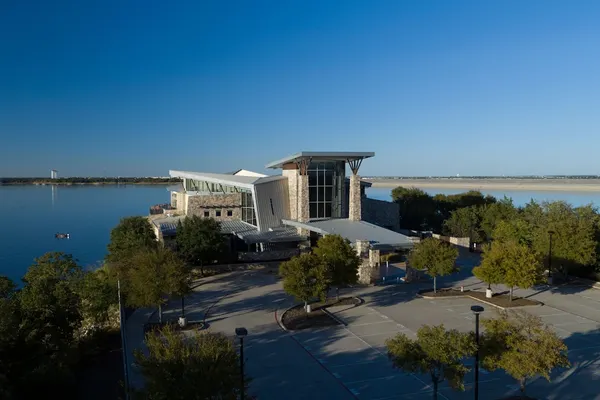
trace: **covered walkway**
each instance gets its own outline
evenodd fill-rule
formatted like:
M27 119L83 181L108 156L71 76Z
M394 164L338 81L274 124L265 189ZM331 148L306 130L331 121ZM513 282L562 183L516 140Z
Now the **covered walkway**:
M413 243L407 236L364 221L354 221L347 219L328 219L324 220L314 220L307 222L301 222L293 220L281 220L284 225L308 230L322 235L333 234L337 234L347 239L354 244L358 241L363 240L368 241L373 249L409 249L413 247Z

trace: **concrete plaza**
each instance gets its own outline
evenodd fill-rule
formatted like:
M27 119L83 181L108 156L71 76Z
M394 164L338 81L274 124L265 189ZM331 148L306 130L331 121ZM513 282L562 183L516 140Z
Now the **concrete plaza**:
M407 399L428 399L432 398L430 377L408 374L393 368L386 355L385 341L400 331L412 337L422 324L440 324L466 332L474 329L474 318L470 310L475 301L468 298L429 300L415 297L416 290L430 283L390 285L356 289L352 292L366 301L358 307L342 307L331 311L348 325L301 332L284 332L277 322L277 317L295 301L283 292L281 284L274 275L259 271L246 271L221 275L205 280L189 298L186 315L193 320L206 320L210 329L232 335L236 327L245 326L250 333L245 342L246 372L253 378L249 391L260 399L358 399L362 400ZM600 290L582 287L566 286L557 288L542 287L529 291L520 291L517 295L530 297L543 302L545 306L525 308L527 312L537 315L556 329L567 345L572 366L568 369L554 372L551 383L539 377L527 385L527 394L538 399L600 399ZM516 392L516 382L501 371L490 372L482 371L480 375L480 400L495 400ZM440 280L440 284L473 288L481 286L480 282L470 276L470 264L466 263L460 274ZM473 375L471 371L465 379L466 392L457 392L442 384L439 399L472 399ZM179 311L177 300L165 313L165 318L175 318ZM493 317L495 312L487 305L483 317ZM137 329L128 322L128 331Z

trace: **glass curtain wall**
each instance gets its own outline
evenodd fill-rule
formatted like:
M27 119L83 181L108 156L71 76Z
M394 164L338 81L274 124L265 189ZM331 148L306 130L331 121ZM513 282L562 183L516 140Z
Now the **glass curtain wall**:
M242 190L233 186L223 185L190 179L186 179L186 188L188 192L199 192L209 194L222 194L223 192L228 193L236 193Z
M316 218L341 218L342 214L342 197L345 175L345 163L342 161L334 162L319 162L311 163L308 168L309 190L309 216L311 219Z
M252 193L248 191L244 191L241 193L242 197L242 220L252 225L257 226L256 214L255 213Z

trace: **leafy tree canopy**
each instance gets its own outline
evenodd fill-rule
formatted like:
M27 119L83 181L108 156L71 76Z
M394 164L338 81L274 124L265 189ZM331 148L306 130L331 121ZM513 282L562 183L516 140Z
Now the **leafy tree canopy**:
M498 201L482 206L480 210L481 219L480 223L481 231L483 230L484 238L490 240L493 236L494 231L500 221L512 221L517 218L518 210L514 205L512 199L505 196L504 198Z
M193 265L202 265L211 263L219 259L224 253L226 249L225 241L220 229L220 223L212 218L203 218L195 216L190 216L179 222L176 236L177 250L181 257L187 262Z
M319 239L316 247L312 250L316 257L327 267L331 283L338 287L356 283L358 279L358 271L361 261L355 250L351 247L350 242L339 235L327 235Z
M146 337L146 344L148 348L148 355L138 350L135 355L136 360L146 381L145 388L140 397L144 399L155 400L185 400L194 399L198 400L213 399L234 400L239 398L240 377L239 359L238 354L231 340L222 334L216 333L196 333L191 337L178 333L171 326L167 326L157 333L149 333Z
M438 276L443 276L448 275L456 271L455 263L458 256L458 249L447 243L434 238L427 238L415 245L409 256L409 265L417 269L426 271L426 273L434 279L434 291L437 290L436 280Z
M505 282L505 266L503 262L503 255L501 252L501 246L497 246L492 249L492 246L488 244L484 248L481 264L473 269L473 274L479 279L488 284L488 287L494 284L499 284Z
M468 207L459 208L451 212L450 216L451 217L444 222L444 234L455 237L469 237L474 242L480 242L485 238L485 234L481 229L481 215L480 208L473 206Z
M446 330L443 325L435 326L424 325L417 331L417 340L412 340L402 333L385 342L388 349L388 355L394 366L407 372L430 375L434 388L434 399L437 399L438 384L446 380L453 389L464 390L464 376L469 370L463 363L465 358L475 353L476 346L470 334L458 332L457 330Z
M14 293L16 289L16 286L14 282L6 276L0 275L0 298L6 298L11 297Z
M486 319L482 321L485 331L481 339L482 365L489 370L502 369L519 382L520 388L524 395L527 380L539 375L549 380L551 371L558 367L569 367L569 362L567 356L567 347L554 331L544 324L540 318L524 312L514 312L510 314L503 311L498 319Z
M284 290L298 300L306 303L316 296L324 300L328 288L331 282L327 267L313 254L307 253L300 255L280 264L279 273L283 280L283 284Z
M107 247L108 251L106 259L109 263L114 264L122 263L127 260L132 253L141 249L152 249L157 247L156 237L148 219L140 216L129 217L123 218L116 227L112 229L110 236L110 242Z
M159 307L166 302L164 296L176 294L180 294L187 291L190 283L189 278L189 272L184 263L175 253L168 249L163 247L159 247L153 250L143 250L137 252L132 255L132 263L127 275L125 290L127 304L136 307L147 307L152 306Z

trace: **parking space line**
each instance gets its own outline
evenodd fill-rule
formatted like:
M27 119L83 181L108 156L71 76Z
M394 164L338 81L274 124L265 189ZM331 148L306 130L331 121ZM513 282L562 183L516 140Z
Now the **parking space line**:
M394 331L391 331L387 332L379 333L364 335L360 335L361 338L375 336L391 334L405 333L401 331L403 330L398 330ZM408 331L408 329L404 329L404 331Z
M540 315L537 317L544 317L557 316L566 315L569 313L562 312L561 313L557 313L549 314Z
M361 362L351 363L346 364L332 365L328 366L331 368L342 368L354 366L358 365L371 364L382 363L382 361L365 361Z
M360 326L366 326L378 324L387 323L394 323L394 321L390 321L388 320L386 321L381 321L369 323L356 324L352 324L353 327Z
M400 375L396 374L395 375L391 375L380 377L368 379L359 380L355 381L345 382L343 383L347 385L352 385L367 382L381 380L396 378Z

